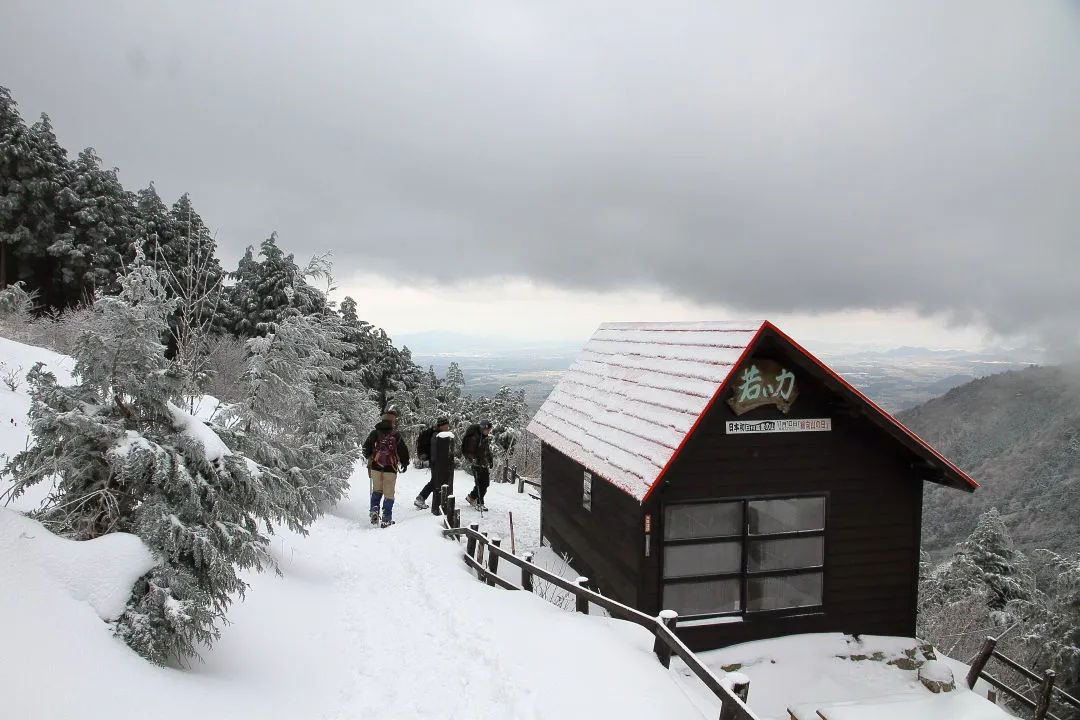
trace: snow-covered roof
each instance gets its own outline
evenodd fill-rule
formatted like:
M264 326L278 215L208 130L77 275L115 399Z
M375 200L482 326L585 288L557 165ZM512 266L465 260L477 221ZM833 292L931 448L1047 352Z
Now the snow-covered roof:
M641 501L648 495L692 430L761 333L767 329L796 349L864 406L868 417L944 473L943 483L969 490L978 486L969 477L844 380L767 321L654 323L603 323L531 421L527 430L560 452Z
M606 323L601 325L527 427L529 431L556 449L640 500L645 496L765 323L758 322Z

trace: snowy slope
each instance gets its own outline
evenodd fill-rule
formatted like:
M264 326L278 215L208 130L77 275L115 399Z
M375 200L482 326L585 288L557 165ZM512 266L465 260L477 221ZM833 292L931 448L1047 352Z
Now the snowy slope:
M99 616L111 612L146 564L145 548L131 535L75 544L50 535L43 527L8 509L0 515L0 718L224 718L566 718L598 716L700 718L672 671L661 669L651 652L651 635L626 623L565 612L533 596L490 588L476 581L460 559L461 545L441 537L437 519L410 506L428 473L414 470L400 479L398 524L382 531L367 523L367 477L358 472L351 495L313 526L307 538L283 531L272 544L283 575L254 575L246 599L233 606L222 638L201 663L185 671L152 667L114 638ZM16 451L26 443L25 386L0 398L6 417L0 428L0 447ZM499 485L490 493L492 507L538 507L538 502ZM4 341L2 360L17 356L28 369L34 358L53 355ZM536 519L521 525L530 536Z

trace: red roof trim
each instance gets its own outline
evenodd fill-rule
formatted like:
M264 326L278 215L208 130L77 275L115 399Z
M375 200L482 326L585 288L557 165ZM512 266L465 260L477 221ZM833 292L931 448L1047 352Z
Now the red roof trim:
M823 370L831 377L858 397L892 425L901 431L920 446L931 454L968 483L973 490L980 486L965 473L867 397L813 355L770 322L766 321L763 326L769 328Z
M875 411L891 425L898 429L954 472L974 489L980 487L974 480L858 390L830 368L770 322L766 320L758 329L736 362L732 365L732 370L720 385L701 413L687 432L677 448L641 500L642 505L650 498L653 492L661 483L668 470L677 458L688 440L724 390L731 376L748 356L766 329L773 331L840 384L851 392Z
M666 473L672 464L677 458L688 440L694 433L701 422L726 387L731 376L748 355L750 351L758 341L765 328L771 325L766 321L758 328L719 386L683 438L661 471L640 501L643 505L647 501L654 491L662 482ZM740 332L746 332L745 328Z

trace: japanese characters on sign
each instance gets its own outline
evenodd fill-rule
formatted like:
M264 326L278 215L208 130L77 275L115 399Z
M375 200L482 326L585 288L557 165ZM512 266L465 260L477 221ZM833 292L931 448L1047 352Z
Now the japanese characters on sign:
M726 434L748 434L794 432L827 432L832 430L831 418L813 418L811 419L785 419L750 421L726 421Z
M782 413L787 413L798 395L798 390L795 376L792 371L771 360L757 359L743 366L737 373L732 386L732 394L727 403L738 416L752 409L773 403Z

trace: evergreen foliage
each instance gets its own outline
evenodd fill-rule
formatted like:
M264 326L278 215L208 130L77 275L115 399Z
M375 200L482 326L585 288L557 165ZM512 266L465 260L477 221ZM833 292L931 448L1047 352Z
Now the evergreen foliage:
M36 366L29 374L33 446L12 458L3 473L14 477L13 494L18 495L37 482L55 480L57 489L36 516L56 533L80 540L120 531L138 534L154 552L160 563L137 583L126 609L115 624L116 633L142 655L159 665L192 657L216 638L232 598L247 587L237 572L273 565L266 551L271 524L282 521L298 527L310 518L290 516L295 487L244 455L227 447L213 430L175 405L186 383L180 367L168 360L160 340L175 305L154 270L139 259L130 273L121 279L121 295L100 297L74 351L76 386L60 387L53 375Z

